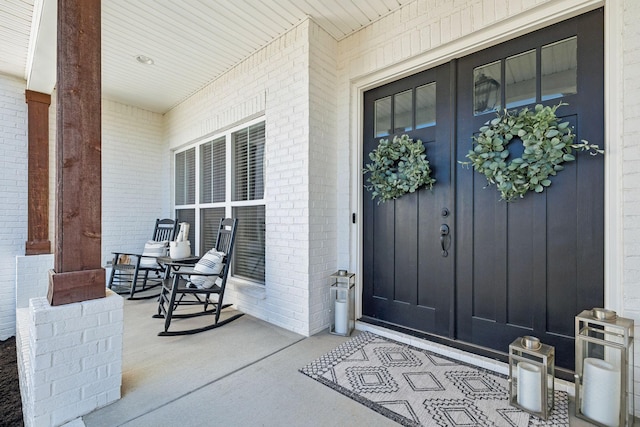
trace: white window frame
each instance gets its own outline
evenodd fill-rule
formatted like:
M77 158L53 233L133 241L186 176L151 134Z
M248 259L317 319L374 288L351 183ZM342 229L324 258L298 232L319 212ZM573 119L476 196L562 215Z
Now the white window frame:
M192 254L204 255L199 253L201 245L201 209L225 207L225 217L232 217L233 208L247 206L266 206L265 196L266 192L266 184L263 193L263 198L251 200L232 201L232 185L234 172L233 155L233 133L243 130L257 124L264 123L266 117L262 116L218 132L208 135L173 151L172 156L172 175L173 195L172 199L173 211L193 209L195 213L195 224L191 224L190 239L194 244ZM201 163L200 146L222 137L225 137L225 202L200 203L201 193ZM195 147L195 204L176 205L176 182L175 159L177 154L187 151ZM235 281L253 284L264 285L264 282L255 281L248 278L229 275ZM267 170L263 169L265 175Z

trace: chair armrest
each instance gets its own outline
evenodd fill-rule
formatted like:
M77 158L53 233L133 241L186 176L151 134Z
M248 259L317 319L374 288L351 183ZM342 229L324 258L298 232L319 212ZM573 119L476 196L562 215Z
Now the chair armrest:
M194 271L187 272L179 271L178 274L185 275L195 276L212 277L221 277L222 273L223 272L217 273L212 273L192 272Z
M198 261L190 262L164 262L161 260L162 263L169 266L178 267L193 267L197 262Z
M217 273L208 273L192 271L194 270L192 268L188 268L186 269L181 269L176 271L172 271L172 275L189 276L214 277L222 277L223 272Z
M200 257L192 257L180 259L173 259L166 256L158 257L158 262L168 266L175 267L193 267L200 259Z
M142 257L143 255L138 253L134 253L120 252L112 252L112 254L117 255L125 255L129 256ZM154 258L153 256L152 258Z
M166 264L175 267L179 267L179 269L175 269L171 270L171 275L189 275L193 273L193 265L172 264Z

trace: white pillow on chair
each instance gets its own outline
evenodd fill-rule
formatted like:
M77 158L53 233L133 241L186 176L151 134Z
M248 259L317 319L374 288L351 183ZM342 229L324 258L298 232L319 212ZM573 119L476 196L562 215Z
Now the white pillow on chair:
M156 241L150 240L145 243L145 245L140 261L140 267L150 268L159 267L159 265L155 257L166 256L167 253L168 241Z
M200 259L194 267L193 272L215 275L219 274L223 270L225 253L212 249ZM214 284L221 285L221 278L214 276L209 277L193 275L190 278L190 282L198 288L203 289L208 289L214 286Z

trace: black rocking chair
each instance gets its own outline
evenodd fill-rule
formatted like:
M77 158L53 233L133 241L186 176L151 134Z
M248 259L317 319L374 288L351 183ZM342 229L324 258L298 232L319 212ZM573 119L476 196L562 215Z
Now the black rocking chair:
M136 293L154 288L162 284L166 266L158 262L157 258L166 255L170 241L174 241L178 227L178 222L171 219L157 219L155 225L151 241L147 242L142 254L136 253L113 252L114 256L111 265L111 272L108 284L108 288L119 294L129 294L129 300L156 298L157 294L134 297Z
M223 304L223 301L233 250L238 219L222 218L219 225L215 247L202 257L196 265L173 262L166 264L171 270L171 276L163 285L159 299L158 308L158 313L152 317L165 319L164 330L158 336L169 336L193 334L217 328L241 317L244 313L238 313L220 321L221 311L232 304ZM206 326L190 329L175 331L168 331L173 319L190 318L205 315L214 316L214 323ZM176 309L180 306L195 306L202 306L202 310L176 314Z

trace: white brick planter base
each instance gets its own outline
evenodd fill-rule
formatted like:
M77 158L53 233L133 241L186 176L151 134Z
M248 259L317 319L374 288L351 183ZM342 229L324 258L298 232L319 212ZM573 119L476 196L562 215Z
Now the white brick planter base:
M44 297L30 299L29 308L17 309L16 341L21 395L25 426L59 426L118 400L121 396L123 313L123 298L108 290L105 298L52 307Z

